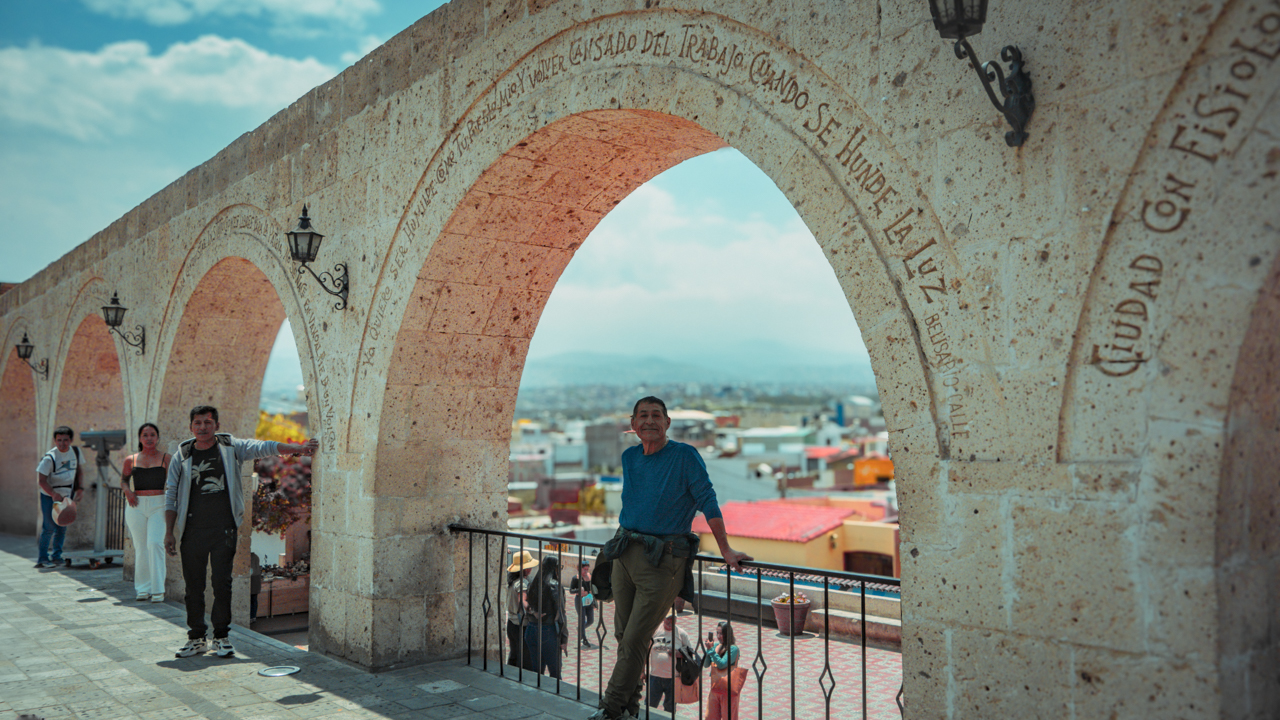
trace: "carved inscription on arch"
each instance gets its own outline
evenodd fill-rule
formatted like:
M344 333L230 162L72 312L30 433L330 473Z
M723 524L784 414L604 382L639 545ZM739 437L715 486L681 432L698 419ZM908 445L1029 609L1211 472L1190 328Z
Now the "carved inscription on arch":
M719 18L693 23L687 13L650 12L639 15L615 16L575 27L544 43L499 78L436 151L404 215L377 291L358 365L363 379L395 340L383 328L385 318L398 316L404 303L404 283L396 282L408 265L413 272L425 258L409 249L433 241L441 228L428 219L445 215L433 205L447 186L451 198L461 197L460 188L453 188L458 169L478 142L497 124L527 125L517 107L536 93L571 76L628 66L676 67L698 74L752 99L813 151L851 200L859 204L869 240L880 245L915 315L921 336L941 333L953 339L939 355L930 344L923 347L932 368L955 369L967 351L957 343L965 334L947 328L960 275L935 218L916 203L916 190L896 156L886 149L871 123L842 89L829 85L812 63L751 30ZM939 418L945 421L951 404L938 399ZM968 431L954 427L950 437L965 439ZM958 381L947 391L957 395Z
M1202 246L1204 237L1218 235L1244 219L1226 216L1215 185L1223 168L1243 145L1280 77L1280 0L1229 5L1202 64L1188 68L1151 134L1122 206L1118 207L1106 250L1093 279L1072 366L1072 392L1064 399L1064 453L1070 457L1137 456L1145 433L1146 409L1132 400L1138 390L1158 377L1159 338L1172 320L1171 289L1187 282L1187 249ZM1104 427L1091 418L1092 408L1105 408L1113 431L1108 438L1090 437Z
M292 271L292 263L286 260L282 228L269 216L259 209L249 205L237 205L226 209L213 218L201 233L188 255L174 297L188 300L211 267L229 256L228 249L235 249L235 255L242 255L263 269L274 263ZM310 354L314 365L315 378L319 385L308 400L308 405L320 419L318 436L327 447L335 447L337 419L335 400L328 387L334 374L342 371L330 359L320 339L325 325L319 318L325 317L327 301L316 301L316 289L294 272L287 277L304 316L293 321L301 320L309 340L308 346L317 350Z

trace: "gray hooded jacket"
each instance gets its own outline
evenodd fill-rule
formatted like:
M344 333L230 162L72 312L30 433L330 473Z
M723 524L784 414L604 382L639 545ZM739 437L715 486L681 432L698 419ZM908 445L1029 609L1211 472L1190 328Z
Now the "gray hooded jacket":
M220 433L215 436L225 471L232 512L237 527L243 522L245 510L241 472L242 464L247 461L278 454L279 442L234 438L230 434ZM184 531L190 497L192 477L192 467L191 450L195 442L195 437L182 442L169 464L165 489L165 510L176 512L175 537L181 539Z

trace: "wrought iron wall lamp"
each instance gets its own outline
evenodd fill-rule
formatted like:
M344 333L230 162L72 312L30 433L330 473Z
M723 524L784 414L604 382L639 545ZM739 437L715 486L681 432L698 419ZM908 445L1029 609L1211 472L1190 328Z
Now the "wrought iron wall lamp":
M123 333L118 329L121 325L127 308L121 306L118 297L118 293L114 292L110 304L102 307L103 316L110 332L114 332L127 344L138 349L136 355L145 355L145 328L141 325L136 325L138 333Z
M1006 143L1012 147L1021 146L1029 136L1024 130L1035 108L1031 79L1025 71L1021 53L1016 46L1010 45L1003 48L999 57L1010 65L1007 79L1000 65L990 61L980 66L973 50L965 38L980 33L986 17L988 0L928 0L935 27L943 39L956 39L954 50L957 58L969 60L977 73L991 102L1005 117L1014 130L1005 134ZM1003 97L1003 104L997 97L991 85L995 82Z
M47 358L43 359L36 365L32 365L30 359L33 353L34 347L30 342L25 331L21 342L15 346L18 354L19 359L23 360L35 373L41 376L47 381L49 371Z
M317 258L323 236L314 230L308 216L308 209L305 204L298 224L294 229L286 233L292 259L301 264L298 272L302 273L304 269L312 274L326 293L341 298L334 306L338 311L346 308L349 286L349 279L346 264L340 263L334 266L333 273L325 272L318 275L308 265ZM329 282L333 284L334 290L328 287Z

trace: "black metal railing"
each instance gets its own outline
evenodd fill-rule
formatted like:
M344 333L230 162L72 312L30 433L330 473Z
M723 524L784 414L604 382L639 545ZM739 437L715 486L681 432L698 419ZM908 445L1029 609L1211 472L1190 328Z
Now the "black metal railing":
M116 487L107 487L106 519L106 525L104 529L104 548L112 550L124 550L125 536L125 497L123 491Z
M836 671L832 654L854 653L854 644L832 639L830 610L833 591L857 595L860 632L857 647L860 670L859 694L861 718L868 718L868 648L867 593L896 594L901 588L897 578L752 561L742 563L743 572L738 574L739 583L755 578L755 598L739 593L738 605L747 607L735 610L734 575L726 576L724 617L752 619L756 626L756 654L749 666L756 682L756 718L765 718L766 681L770 668L765 656L765 634L766 619L764 582L786 581L787 593L794 598L798 581L809 585L803 589L813 591L820 582L823 604L821 639L822 670L816 680L818 693L823 697L823 717L852 717L843 705L832 712L837 690L851 682ZM554 687L543 687L544 676L528 664L523 645L525 618L521 620L516 637L521 647L506 647L511 629L505 616L508 564L527 550L540 558L554 553L563 571L566 557L572 560L575 573L583 560L591 560L587 548L601 548L603 543L486 529L451 524L449 531L468 534L467 607L478 608L482 627L477 635L475 611L467 614L467 663L479 662L489 672L491 638L497 651L497 674L524 683L526 673L533 674L532 683L539 688L563 696L563 669L555 678ZM696 648L703 637L703 620L710 615L704 606L710 597L705 582L707 565L728 571L722 558L699 554L694 557L698 601L693 608L697 623ZM594 633L599 645L594 676L597 697L603 696L606 677L604 665L605 643L613 633L606 630L604 607L597 603ZM790 718L797 718L797 687L802 684L796 674L796 632L788 633L789 693ZM574 638L573 679L569 696L584 703L583 647ZM697 717L705 716L703 705L705 693L700 687ZM892 695L895 710L898 717L903 709L899 698ZM736 702L730 702L728 719L736 720ZM542 633L533 654L542 657ZM482 557L477 554L477 538L484 540ZM779 717L777 710L771 708L770 719ZM676 705L673 717L679 717L680 705ZM900 694L900 683L890 691ZM483 594L477 606L476 593ZM806 635L804 643L815 636ZM839 700L848 700L843 692Z

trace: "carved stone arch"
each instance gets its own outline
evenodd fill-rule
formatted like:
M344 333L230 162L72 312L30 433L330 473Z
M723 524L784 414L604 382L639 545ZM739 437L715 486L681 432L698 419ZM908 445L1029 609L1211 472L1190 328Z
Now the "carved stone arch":
M148 399L163 439L171 447L189 436L189 410L197 404L218 407L221 431L252 438L257 425L260 391L265 368L282 322L290 317L307 388L313 428L328 405L316 388L317 371L316 334L332 304L316 296L319 291L297 276L292 264L281 257L285 230L267 214L252 205L238 204L224 207L199 229L174 279L156 342L156 360ZM241 525L232 580L235 584L232 616L247 624L250 522ZM181 574L171 560L167 592L182 594ZM324 472L316 467L313 476L315 496L324 494Z
M155 333L155 358L147 394L148 412L175 415L159 418L163 436L172 443L186 436L186 408L164 399L176 343L184 329L193 333L191 301L217 303L215 315L223 320L211 323L207 330L235 340L236 346L223 358L238 364L253 388L261 387L262 371L284 317L290 318L314 417L321 416L321 399L312 395L318 377L311 307L317 302L320 314L329 311L329 306L315 296L318 291L296 273L292 263L282 256L284 228L265 212L249 204L237 204L223 208L199 229L168 290L159 331ZM251 437L256 423L257 393L252 393L252 413L244 412L223 429ZM233 324L242 314L256 317L251 329L236 332ZM223 285L215 290L207 284L201 297L196 294L207 281ZM244 273L244 282L237 282L237 273ZM250 359L238 354L247 348ZM237 385L236 395L244 394Z
M875 367L923 365L881 391L898 449L914 446L932 457L967 456L989 458L1010 457L1004 422L971 423L966 406L1004 407L1000 389L990 370L986 333L966 328L978 303L961 279L966 276L911 168L863 109L811 59L735 19L712 13L651 11L641 15L608 15L555 33L505 68L473 102L434 150L402 215L383 261L362 345L357 387L371 375L380 384L390 364L384 327L396 327L410 295L401 273L422 267L437 238L457 206L465 224L469 191L488 167L500 175L520 169L496 166L501 161L536 157L536 133L560 134L549 124L564 123L574 114L626 108L691 120L700 130L681 127L671 133L705 134L742 151L779 185L822 245L858 317ZM729 55L679 58L670 39L690 31L708 33ZM634 48L667 37L666 54L640 55L590 50L605 41ZM557 228L550 217L534 232L565 231L584 236L595 220L578 215ZM563 62L581 61L592 52L605 56L588 73L568 74ZM617 187L636 187L636 177L612 178ZM548 180L536 172L523 181L531 186ZM647 90L667 86L676 99ZM628 128L625 120L614 128L614 139ZM954 424L949 417L952 408L960 409ZM670 157L670 165L692 155ZM613 204L622 197L611 187Z
M51 437L53 428L59 425L69 425L76 431L75 445L81 445L82 433L89 430L128 430L129 396L126 390L126 376L114 335L109 332L101 313L101 307L109 302L111 296L102 277L89 277L82 283L61 315L63 324L56 352L50 359L49 390L46 401L48 415L42 436ZM92 548L97 519L89 512L67 529L65 548L71 550ZM98 469L92 460L92 452L83 454L84 506L95 507L97 493L106 491L99 482ZM126 449L112 454L118 468Z
M33 459L39 454L36 382L40 382L25 362L18 358L15 346L20 340L29 323L23 315L8 321L0 351L0 454L11 460L0 464L0 494L5 500L0 506L0 532L22 535L36 534L39 519L38 492L33 481Z
M91 347L95 353L109 346L116 357L112 368L102 369L114 370L118 377L113 387L121 397L119 422L126 427L132 417L132 398L125 389L132 385L130 369L135 358L132 349L127 354L121 350L122 343L118 343L115 335L109 331L102 316L101 307L110 303L111 289L104 278L95 276L86 279L75 294L65 313L55 356L50 358L50 410L56 416L63 383L67 381L66 373L74 341L81 332L98 332L104 336L108 343L100 342L101 338L92 336ZM54 425L64 424L51 416L49 431ZM100 426L99 430L114 429Z
M482 524L494 523L505 490L505 435L529 338L556 278L599 218L640 183L681 160L729 144L739 148L779 185L817 237L858 317L875 368L893 367L893 383L881 387L900 473L903 504L922 525L937 519L940 503L917 504L916 497L933 495L940 462L955 452L982 459L1008 457L1001 413L989 412L980 429L968 429L973 405L1003 408L1001 391L990 370L985 333L966 326L978 322L965 272L909 165L855 101L798 52L735 21L714 14L650 12L642 18L607 16L551 36L498 75L434 149L380 264L352 398L382 395L384 401L354 418L350 432L378 437L378 456L348 493L372 513L393 512L385 527L432 544L447 515ZM702 60L610 58L577 75L558 72L586 38L636 39L691 28L719 37L722 45L753 49L730 56L720 74ZM416 640L396 648L394 657L379 656L377 637L405 637L401 628L375 631L375 647L349 649L350 641L324 621L318 646L339 654L373 652L361 661L379 665L414 658ZM445 606L431 609L425 648L461 630L451 597ZM404 616L424 595L401 584L373 597ZM395 568L429 548L416 546L402 558L392 543L381 543L373 567ZM354 594L359 577L351 580L326 590ZM446 512L441 496L458 498ZM655 87L673 88L668 96L649 91Z

